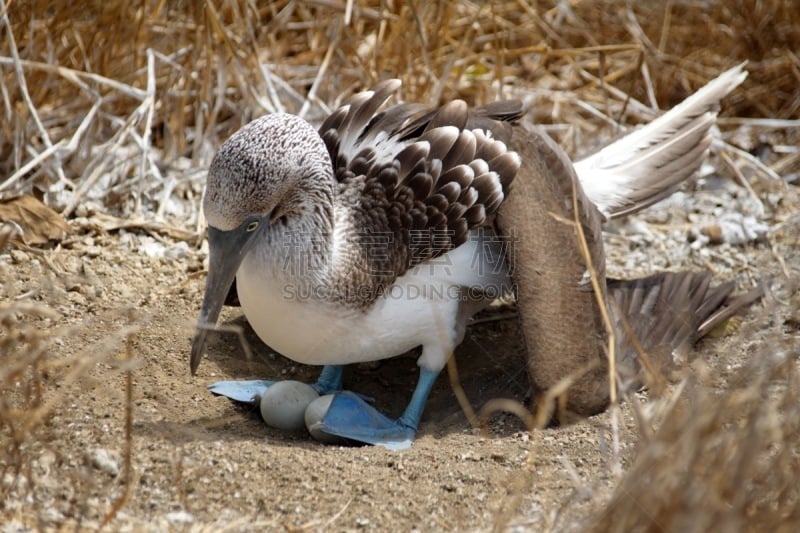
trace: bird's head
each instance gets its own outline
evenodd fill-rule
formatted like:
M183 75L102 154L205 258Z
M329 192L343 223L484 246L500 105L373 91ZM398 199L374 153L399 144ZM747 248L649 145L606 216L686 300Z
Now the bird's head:
M208 223L209 269L204 298L198 323L198 330L193 341L190 363L192 374L196 371L204 350L206 333L217 321L224 301L243 260L256 240L256 236L274 224L300 214L309 202L307 198L308 190L326 183L330 183L331 165L327 150L316 130L304 120L293 115L280 113L263 116L244 126L226 141L215 155L209 168L203 210Z

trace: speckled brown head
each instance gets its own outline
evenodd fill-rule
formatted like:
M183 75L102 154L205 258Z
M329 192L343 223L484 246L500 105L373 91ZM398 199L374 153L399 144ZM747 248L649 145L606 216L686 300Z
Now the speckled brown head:
M308 184L319 184L330 183L332 168L326 147L319 135L306 121L294 115L279 113L264 116L248 124L238 131L223 144L213 159L209 169L203 208L209 226L224 231L230 231L239 226L249 217L257 216L275 219L299 208L298 203L304 203L303 199L308 193ZM303 195L298 194L297 184L304 183Z

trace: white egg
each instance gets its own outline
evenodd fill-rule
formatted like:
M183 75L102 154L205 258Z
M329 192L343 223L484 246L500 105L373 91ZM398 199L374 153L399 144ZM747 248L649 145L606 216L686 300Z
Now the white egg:
M311 402L319 397L318 393L309 385L304 383L289 380L278 382L269 387L261 398L260 407L261 414L266 424L277 429L286 430L299 430L305 427L304 415L307 407Z
M319 441L331 444L337 444L346 442L346 439L336 436L327 434L320 431L316 426L317 423L321 422L327 413L334 398L334 394L327 394L329 395L321 396L310 403L305 412L305 425L312 437Z

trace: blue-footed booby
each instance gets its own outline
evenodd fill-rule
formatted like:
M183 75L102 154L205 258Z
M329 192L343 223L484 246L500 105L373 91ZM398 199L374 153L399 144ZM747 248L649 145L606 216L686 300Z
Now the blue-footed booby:
M322 395L305 413L311 434L323 440L333 436L397 449L411 445L430 390L457 345L463 340L468 319L496 298L513 290L503 241L494 230L497 215L512 187L532 177L525 175L525 148L543 135L519 124L524 111L519 101L503 101L472 109L459 99L438 107L407 103L384 106L400 86L399 80L388 80L354 96L330 115L317 130L296 115L279 113L262 116L240 129L221 146L209 168L203 208L208 224L209 272L190 364L193 375L203 355L207 328L214 325L234 280L244 314L258 336L279 353L301 363L324 366L314 389ZM709 147L719 101L747 76L739 66L727 72L652 123L574 166L591 208L592 223L639 210L668 195L699 167ZM403 414L396 421L381 414L362 397L342 388L342 365L394 357L421 345L419 382ZM272 381L229 382L212 384L211 390L241 402L262 396ZM573 243L545 242L545 247L530 253L552 254ZM572 197L560 199L566 212L571 212ZM558 180L565 172L557 169L551 177ZM522 209L538 209L535 201ZM498 228L504 236L512 228ZM559 358L556 352L541 357Z

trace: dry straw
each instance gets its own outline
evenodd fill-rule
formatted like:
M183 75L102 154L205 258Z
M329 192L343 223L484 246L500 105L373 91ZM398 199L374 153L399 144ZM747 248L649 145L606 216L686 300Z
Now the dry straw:
M532 106L532 115L572 153L585 153L621 131L622 125L644 121L676 103L729 66L748 60L749 80L727 100L723 128L742 128L750 138L768 132L788 147L768 166L734 146L722 150L737 179L758 196L769 180L799 172L800 154L797 150L800 109L800 3L790 0L747 0L699 2L558 1L424 2L310 0L177 2L168 0L63 2L55 1L0 0L0 201L22 194L38 194L65 217L90 216L110 232L126 227L199 243L203 223L197 210L205 167L221 141L255 116L284 109L315 121L349 94L390 76L403 79L403 99L441 102L458 96L476 104L505 96L525 97ZM800 469L795 360L797 346L765 346L763 356L722 390L710 389L703 377L689 378L657 417L640 412L643 440L633 466L622 476L612 502L592 520L596 530L794 529L800 522L797 482ZM71 371L62 379L75 381L97 361L112 362L119 371L135 372L135 364L116 357L131 328L101 350L66 361L52 355L52 339L71 332L56 326L58 318L48 306L32 303L6 286L5 293L19 298L0 303L0 457L6 475L25 475L59 394L47 389L48 378L69 364ZM0 239L5 245L9 231L4 225ZM498 528L508 523L509 515L498 519ZM784 265L787 278L797 272ZM174 199L186 209L173 209Z

